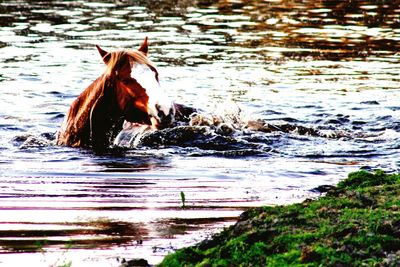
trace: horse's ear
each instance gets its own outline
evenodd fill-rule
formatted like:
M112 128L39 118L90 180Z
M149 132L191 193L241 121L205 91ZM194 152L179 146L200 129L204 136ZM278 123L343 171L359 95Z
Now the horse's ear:
M145 54L146 56L148 53L148 37L146 36L143 42L138 50Z
M101 48L97 45L96 46L96 47L102 58L105 64L108 64L109 61L111 56L110 53L109 53Z

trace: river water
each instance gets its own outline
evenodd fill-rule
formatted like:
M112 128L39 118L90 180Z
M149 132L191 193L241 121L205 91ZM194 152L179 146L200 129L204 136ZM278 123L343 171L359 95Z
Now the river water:
M399 170L400 102L400 9L396 1L312 1L200 0L142 1L0 1L0 266L57 266L67 263L77 266L118 266L121 259L144 258L154 265L176 248L192 244L233 223L239 214L248 207L293 203L319 195L312 189L320 185L333 185L357 169L395 171ZM191 124L146 136L128 148L115 148L101 155L88 150L53 146L52 140L74 98L105 70L94 45L99 43L104 49L137 48L147 35L150 42L150 58L157 64L163 88L171 99L201 110ZM213 119L221 122L217 126L210 124ZM182 192L186 200L183 209Z

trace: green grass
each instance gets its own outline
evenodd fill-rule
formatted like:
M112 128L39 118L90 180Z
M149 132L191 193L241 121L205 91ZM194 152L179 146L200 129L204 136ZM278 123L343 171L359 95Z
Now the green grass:
M195 246L178 250L173 254L167 256L160 265L169 267L178 266L400 266L400 175L394 174L385 174L382 170L371 173L364 171L360 171L349 174L347 179L339 183L337 187L329 191L325 196L315 200L309 200L302 203L285 206L254 208L241 215L241 219L233 226L216 235L212 239L204 241Z

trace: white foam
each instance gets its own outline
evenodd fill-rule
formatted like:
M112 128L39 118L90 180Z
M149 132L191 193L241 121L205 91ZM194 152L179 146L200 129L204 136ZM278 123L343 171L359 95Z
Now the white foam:
M395 130L391 129L387 129L383 131L376 135L372 135L363 139L370 141L377 141L394 140L398 140L400 137L400 133Z
M114 145L121 147L125 147L132 148L138 147L142 138L146 135L150 133L155 131L155 130L152 126L140 124L138 123L133 123L126 121L124 121L123 128L117 136L114 141Z

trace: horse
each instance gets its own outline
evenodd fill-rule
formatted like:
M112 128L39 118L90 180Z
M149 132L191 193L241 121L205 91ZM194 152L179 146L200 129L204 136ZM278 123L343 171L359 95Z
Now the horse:
M146 124L158 129L168 127L174 123L175 114L183 118L195 110L168 100L162 93L159 82L159 74L155 66L148 58L148 38L146 37L138 50L123 50L112 52L108 52L96 45L98 51L106 66L105 72L93 82L73 101L62 125L56 136L56 144L65 146L78 147L104 148L110 145L113 137L121 130L124 120L133 123Z

